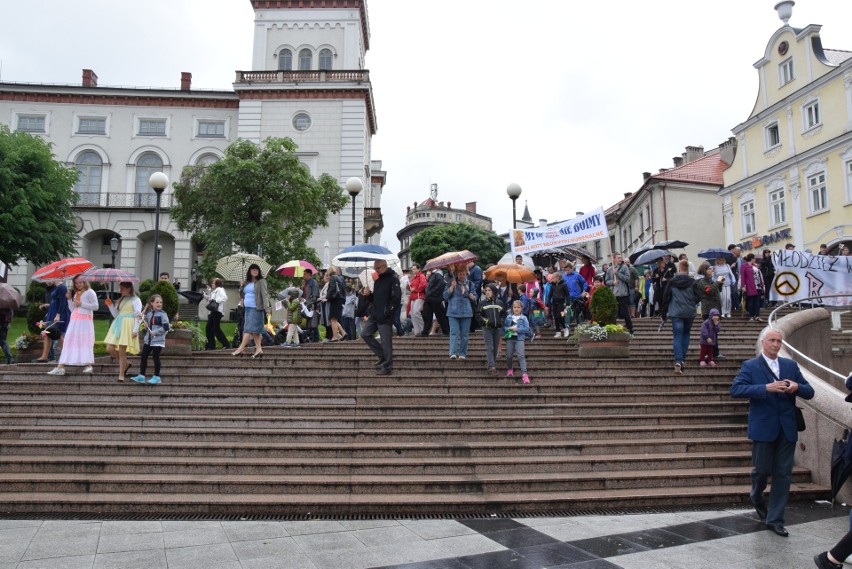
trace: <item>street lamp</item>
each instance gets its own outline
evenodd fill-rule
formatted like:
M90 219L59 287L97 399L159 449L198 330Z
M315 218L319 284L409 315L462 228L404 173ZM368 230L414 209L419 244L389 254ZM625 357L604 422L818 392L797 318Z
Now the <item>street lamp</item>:
M169 184L169 179L163 172L156 172L149 177L149 185L156 194L155 232L154 237L155 256L154 273L153 280L156 281L159 277L159 252L160 248L159 241L159 230L160 214L161 198L162 194Z
M513 229L517 228L516 227L516 201L522 193L522 189L518 183L512 183L508 185L506 190L508 195L512 201L513 215Z
M115 235L110 239L111 261L111 268L115 268L115 260L117 251L119 247L120 241L117 235ZM110 281L110 295L109 297L111 301L114 291L114 283ZM112 321L112 316L110 312L110 321Z
M363 187L362 181L356 177L351 177L345 181L345 187L351 198L352 202L352 245L355 246L355 201L358 194L362 191Z

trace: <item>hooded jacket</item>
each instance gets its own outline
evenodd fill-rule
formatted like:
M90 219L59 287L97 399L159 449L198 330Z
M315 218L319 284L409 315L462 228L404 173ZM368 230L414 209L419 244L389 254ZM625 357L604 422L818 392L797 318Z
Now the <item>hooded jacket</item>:
M702 290L701 285L686 273L677 273L668 283L663 295L663 304L662 313L668 317L679 318L694 318L696 311L696 307L699 303L702 297Z
M491 329L501 329L503 321L503 316L505 312L505 305L497 298L496 294L490 299L484 296L479 304L478 311L479 316L482 323L483 327Z
M721 324L718 324L713 321L713 316L720 316L720 311L714 308L710 310L710 317L703 322L700 333L700 343L703 345L716 345Z

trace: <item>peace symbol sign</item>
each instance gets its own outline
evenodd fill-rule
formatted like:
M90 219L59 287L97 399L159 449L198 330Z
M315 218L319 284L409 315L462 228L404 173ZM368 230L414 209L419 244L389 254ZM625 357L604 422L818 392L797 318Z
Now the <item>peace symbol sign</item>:
M798 275L792 272L783 272L777 274L775 278L774 285L776 291L779 295L786 296L791 296L797 293L801 284Z

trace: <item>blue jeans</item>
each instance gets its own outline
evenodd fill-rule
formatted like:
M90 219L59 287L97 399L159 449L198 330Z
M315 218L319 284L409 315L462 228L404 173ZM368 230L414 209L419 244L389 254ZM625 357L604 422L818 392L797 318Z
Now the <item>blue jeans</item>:
M767 524L784 524L784 511L788 500L789 488L791 483L794 455L796 444L787 440L782 432L775 442L752 441L752 458L754 467L751 474L752 484L750 497L753 503L763 503L763 493L767 485L767 478L771 476L772 484L768 506Z
M741 310L741 295L738 287L734 285L730 287L731 301L731 306L733 314Z
M694 320L694 316L689 318L670 317L673 334L673 341L674 361L677 363L683 363L689 348L691 328Z
M450 332L450 340L449 355L467 356L468 344L468 340L470 329L470 323L471 317L453 317L448 317Z

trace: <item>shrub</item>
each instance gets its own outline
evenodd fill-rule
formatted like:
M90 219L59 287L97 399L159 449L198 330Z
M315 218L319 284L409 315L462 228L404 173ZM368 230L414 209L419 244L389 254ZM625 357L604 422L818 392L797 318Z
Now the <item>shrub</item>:
M154 285L154 281L151 279L146 279L140 283L137 289L140 294L140 299L142 292L150 291L150 290Z
M590 306L593 321L602 326L609 324L615 324L618 308L617 301L612 290L608 287L604 286L596 290L593 295Z
M175 288L170 282L164 281L158 281L152 286L143 292L140 285L139 298L145 305L152 294L159 294L163 299L163 309L171 320L176 320L178 315L179 307L179 299Z

